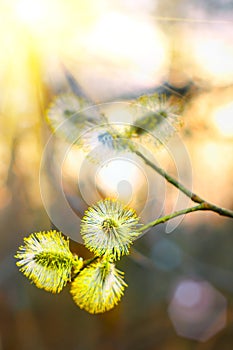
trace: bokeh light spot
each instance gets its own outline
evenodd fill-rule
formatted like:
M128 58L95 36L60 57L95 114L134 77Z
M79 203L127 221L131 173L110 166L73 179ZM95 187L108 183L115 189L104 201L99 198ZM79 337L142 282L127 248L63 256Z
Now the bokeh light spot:
M175 329L178 334L184 337L201 341L206 341L220 331L226 324L226 298L210 284L205 281L199 281L188 279L177 282L179 283L176 286L169 305L168 312Z

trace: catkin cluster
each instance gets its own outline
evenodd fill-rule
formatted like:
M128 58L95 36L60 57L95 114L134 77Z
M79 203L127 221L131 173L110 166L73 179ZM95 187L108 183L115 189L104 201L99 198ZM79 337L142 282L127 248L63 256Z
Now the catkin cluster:
M110 310L118 303L122 296L127 285L123 279L124 273L118 270L115 265L116 260L120 259L122 255L129 254L129 247L138 236L139 232L137 230L138 218L134 210L127 208L119 201L112 199L106 199L100 201L86 211L81 223L81 234L83 238L85 246L94 253L94 258L86 261L71 252L69 246L69 239L64 237L61 232L53 231L33 233L28 237L24 239L24 245L20 246L18 251L15 257L18 259L17 264L26 277L30 279L37 287L53 293L59 293L69 282L71 286L70 291L74 301L81 308L91 313L101 313Z

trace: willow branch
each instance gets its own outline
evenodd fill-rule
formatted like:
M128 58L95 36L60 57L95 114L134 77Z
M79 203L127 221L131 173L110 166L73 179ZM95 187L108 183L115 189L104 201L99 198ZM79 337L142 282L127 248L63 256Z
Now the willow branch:
M217 206L205 200L185 187L184 185L178 182L178 181L168 174L161 168L152 162L147 158L140 152L136 150L135 151L135 152L140 158L144 160L145 163L153 169L170 183L177 188L182 192L194 202L197 203L202 204L202 206L192 207L195 208L199 208L191 211L202 210L207 210L215 212L222 216L231 217L233 218L233 211L223 208ZM170 220L170 218L166 220L164 221Z
M192 212L198 211L201 210L209 210L207 209L206 209L204 203L203 203L196 206L185 209L178 211L175 212L162 217L150 222L149 223L142 226L138 229L138 232L143 232L152 227L170 220L171 219L176 217L182 215Z

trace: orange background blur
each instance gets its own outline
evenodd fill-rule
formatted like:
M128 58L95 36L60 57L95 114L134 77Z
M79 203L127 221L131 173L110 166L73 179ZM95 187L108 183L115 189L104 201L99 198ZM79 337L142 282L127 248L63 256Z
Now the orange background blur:
M13 257L24 236L37 231L50 229L51 225L41 199L39 177L41 156L50 132L44 120L45 111L54 96L71 90L64 75L63 64L73 74L88 96L96 102L112 101L151 91L167 82L176 89L189 85L183 116L185 124L179 134L188 152L192 168L193 190L208 200L229 209L233 209L232 183L233 125L233 8L230 2L218 0L210 2L177 0L173 1L133 0L124 1L38 0L0 0L1 25L0 34L0 217L0 350L119 349L127 350L208 349L231 349L233 345L233 297L232 220L208 212L189 214L171 235L165 235L163 226L158 226L136 243L136 252L130 257L123 258L119 265L124 271L129 286L119 306L112 311L102 315L92 316L77 308L66 289L59 295L51 295L34 287L18 271ZM173 189L168 186L168 201L165 205L165 212L171 210L174 196ZM73 242L73 250L86 253L83 247ZM163 160L172 173L174 168Z

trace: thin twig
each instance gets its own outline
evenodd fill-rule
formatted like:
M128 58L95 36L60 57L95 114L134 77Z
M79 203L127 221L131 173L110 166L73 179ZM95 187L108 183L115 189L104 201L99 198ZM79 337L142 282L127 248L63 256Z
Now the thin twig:
M100 258L97 256L95 256L89 259L84 261L83 264L83 265L77 273L72 276L71 281L73 281L78 275L82 270L94 262L98 259Z
M150 222L149 223L142 226L138 229L138 232L143 232L147 230L149 228L153 227L157 225L165 222L169 220L178 216L186 214L192 212L200 210L209 210L205 208L205 207L204 203L203 203L196 206L185 209L178 211L175 212L162 217Z
M163 169L159 167L148 159L142 153L137 150L135 150L135 152L140 158L144 160L145 163L153 169L159 174L166 179L166 180L177 188L193 201L193 202L201 204L201 206L192 207L197 209L191 211L191 208L185 209L183 210L189 210L186 212L182 213L182 211L181 210L179 215L186 214L184 213L200 210L207 210L215 212L222 216L231 217L233 218L233 211L224 208L218 207L218 206L207 201L202 198L188 189L182 184L180 183L170 175L166 173ZM157 220L161 220L170 216L171 218L177 216L178 216L174 214L179 213L179 212L175 212L177 213L174 213L159 219ZM166 221L171 219L169 218L164 220ZM174 215L176 216L172 216L170 215Z

